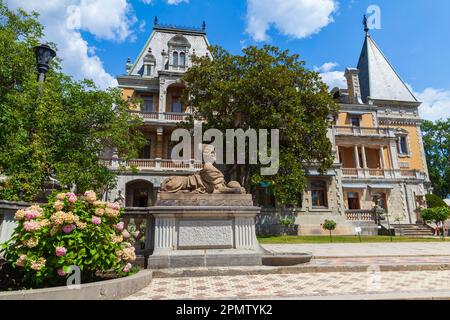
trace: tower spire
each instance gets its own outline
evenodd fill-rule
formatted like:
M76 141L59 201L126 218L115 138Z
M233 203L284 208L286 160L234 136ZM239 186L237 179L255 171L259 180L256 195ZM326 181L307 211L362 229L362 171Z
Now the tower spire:
M365 13L363 16L363 20L364 30L367 36L369 34L369 30L370 30L368 26L368 21L367 16Z

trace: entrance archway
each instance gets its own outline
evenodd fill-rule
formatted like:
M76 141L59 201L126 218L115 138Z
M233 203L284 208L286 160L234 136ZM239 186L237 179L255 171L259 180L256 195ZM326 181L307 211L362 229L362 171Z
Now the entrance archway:
M147 181L143 180L136 180L138 181L133 181L126 184L126 207L148 207L153 205L153 188L154 190L153 184Z

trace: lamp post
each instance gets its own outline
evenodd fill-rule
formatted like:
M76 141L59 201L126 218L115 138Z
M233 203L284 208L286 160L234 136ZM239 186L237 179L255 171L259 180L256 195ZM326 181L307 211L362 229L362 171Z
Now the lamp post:
M38 72L38 82L44 82L45 80L45 74L49 71L51 62L56 55L56 52L51 48L47 45L43 44L40 45L33 48L36 57L36 61Z

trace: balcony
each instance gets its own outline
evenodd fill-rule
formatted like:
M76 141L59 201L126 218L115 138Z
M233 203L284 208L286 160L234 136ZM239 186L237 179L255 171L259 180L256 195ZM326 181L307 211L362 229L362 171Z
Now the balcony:
M192 114L188 113L181 113L167 112L161 113L157 112L153 112L135 111L133 110L128 112L132 113L130 114L140 117L145 122L156 122L175 123L185 121L187 121L189 116Z
M202 163L198 162L194 160L184 161L175 161L168 159L134 159L130 160L110 159L101 159L100 163L112 170L117 170L124 169L129 170L136 169L140 171L180 171L187 172L198 171L202 169Z
M364 169L360 168L343 168L342 173L344 177L365 178L372 178L393 179L397 178L406 179L426 179L426 174L418 170L384 169L372 169L368 168Z
M394 133L393 133L392 129L376 127L372 128L365 127L347 126L334 126L333 131L335 136L345 136L368 137L374 137L379 138L390 137L394 137Z

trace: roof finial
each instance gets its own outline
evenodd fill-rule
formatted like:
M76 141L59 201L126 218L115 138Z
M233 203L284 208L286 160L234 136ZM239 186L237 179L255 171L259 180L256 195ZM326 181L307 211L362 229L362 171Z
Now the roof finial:
M202 31L205 31L206 29L206 23L207 22L203 21L202 26Z
M158 26L158 18L159 17L155 16L154 21L154 26Z
M366 34L367 35L368 35L370 28L369 30L368 24L368 20L366 14L364 14L363 19L364 30Z

